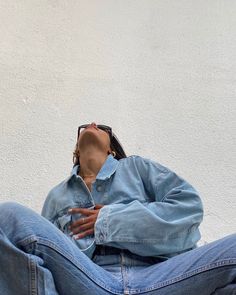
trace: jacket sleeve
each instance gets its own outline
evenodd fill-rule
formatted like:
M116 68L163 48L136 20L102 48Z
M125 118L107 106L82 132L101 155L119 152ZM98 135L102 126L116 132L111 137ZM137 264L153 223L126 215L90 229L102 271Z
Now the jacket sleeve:
M112 204L104 206L100 211L95 226L95 238L96 244L100 244L127 249L136 254L144 256L159 256L170 257L196 247L196 243L200 238L200 233L198 228L203 216L203 210L202 203L195 189L183 179L170 170L156 163L146 159L139 158L136 165L146 190L152 197L149 201L142 203L136 200L128 204Z

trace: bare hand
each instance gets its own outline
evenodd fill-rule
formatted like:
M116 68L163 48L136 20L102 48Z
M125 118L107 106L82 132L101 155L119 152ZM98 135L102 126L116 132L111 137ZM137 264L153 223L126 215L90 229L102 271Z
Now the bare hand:
M96 204L95 208L93 209L77 208L73 208L68 211L69 214L75 214L79 213L87 217L82 217L79 219L73 222L69 227L70 230L73 235L78 235L74 238L76 239L80 239L86 237L86 236L94 234L94 228L100 209L105 205L100 204Z

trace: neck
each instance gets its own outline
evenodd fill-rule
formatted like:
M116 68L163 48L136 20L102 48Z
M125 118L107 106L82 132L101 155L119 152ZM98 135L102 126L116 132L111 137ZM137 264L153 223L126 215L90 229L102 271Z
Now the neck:
M90 150L87 149L86 152L80 154L80 168L79 173L82 178L87 177L96 177L102 166L106 160L107 156L107 154L100 151Z

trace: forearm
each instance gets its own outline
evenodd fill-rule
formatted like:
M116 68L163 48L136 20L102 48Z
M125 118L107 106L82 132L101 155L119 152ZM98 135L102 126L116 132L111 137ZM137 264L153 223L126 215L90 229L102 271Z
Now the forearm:
M181 214L175 218L173 215L173 207L168 204L157 203L143 204L137 201L127 204L117 204L105 206L100 212L95 227L95 240L97 244L103 244L120 248L125 248L137 254L145 256L155 256L169 253L181 252L187 249L194 247L196 243L200 238L198 227L202 219L202 208L200 205L194 208L188 208L189 212L184 212L185 215L181 217ZM166 219L163 218L163 211L166 212Z

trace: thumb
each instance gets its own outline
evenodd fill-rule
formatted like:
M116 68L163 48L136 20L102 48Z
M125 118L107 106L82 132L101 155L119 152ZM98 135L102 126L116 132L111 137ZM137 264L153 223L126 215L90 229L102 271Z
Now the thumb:
M95 209L100 209L105 206L102 204L96 204L95 207Z

